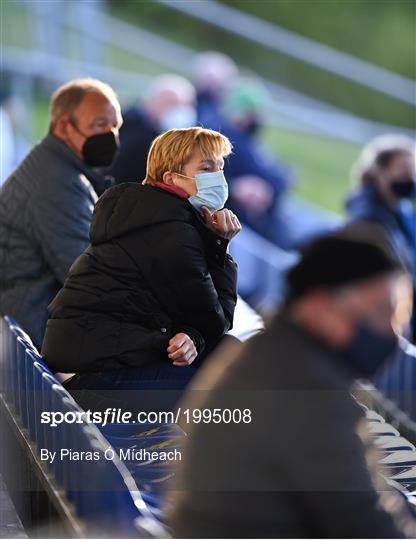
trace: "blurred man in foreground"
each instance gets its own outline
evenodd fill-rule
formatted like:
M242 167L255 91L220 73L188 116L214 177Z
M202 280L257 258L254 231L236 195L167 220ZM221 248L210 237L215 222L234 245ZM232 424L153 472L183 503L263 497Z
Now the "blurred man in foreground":
M224 350L221 358L214 358L194 382L181 410L232 411L232 421L191 423L184 426L189 435L183 455L170 510L171 523L175 537L272 538L391 538L414 535L416 531L403 498L380 483L381 477L370 467L372 447L363 411L349 393L355 379L371 377L396 349L397 339L393 327L396 323L394 298L400 274L396 261L379 245L354 238L343 231L317 240L308 247L301 260L288 274L288 299L283 311L273 320L265 334L256 336L247 343L242 352L233 354Z
M123 113L123 125L120 131L121 148L119 153L108 173L115 178L116 183L141 181L145 178L147 157L151 144L158 135L173 128L188 128L196 125L195 90L191 83L183 77L173 74L167 74L156 78L151 85L143 106L134 106L127 109Z
M88 245L90 227L94 205L99 196L110 183L94 169L109 165L114 157L118 148L118 130L122 122L119 104L115 93L109 86L95 79L78 79L59 87L52 96L49 131L45 138L35 147L1 187L0 196L0 314L7 314L17 319L39 348L42 342L47 316L47 306L62 286L70 266Z
M385 135L375 139L365 146L359 159L353 171L354 181L358 186L356 190L347 201L347 210L350 221L356 224L370 222L380 225L386 232L390 245L396 256L413 273L414 290L416 291L416 179L415 144L411 139L402 136L392 135ZM416 339L416 315L413 314L413 338Z

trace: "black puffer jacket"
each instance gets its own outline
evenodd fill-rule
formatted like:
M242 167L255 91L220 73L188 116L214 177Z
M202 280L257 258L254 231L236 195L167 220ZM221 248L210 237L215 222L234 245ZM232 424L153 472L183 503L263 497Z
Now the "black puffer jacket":
M211 348L225 332L231 328L236 300L237 265L226 251L228 242L210 230L188 200L154 186L146 186L136 183L125 183L110 189L100 198L94 211L90 235L91 244L72 266L63 287L49 306L49 318L42 350L43 356L53 370L65 372L99 371L129 366L141 366L153 361L168 360L166 350L170 338L178 332L186 332L194 341L200 354L205 347Z

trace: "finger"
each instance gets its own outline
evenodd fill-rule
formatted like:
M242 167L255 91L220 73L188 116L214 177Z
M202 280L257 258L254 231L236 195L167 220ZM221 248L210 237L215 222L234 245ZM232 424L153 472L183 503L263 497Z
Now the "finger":
M183 358L191 350L190 347L183 346L176 351L168 355L172 360L176 360L180 358Z
M238 226L240 226L240 223L237 216L231 211L230 212L230 216L231 222L233 227Z
M182 346L175 343L173 344L168 346L167 348L167 352L170 353L171 353L177 350Z
M173 360L173 364L176 365L189 365L189 364L191 361L191 356L187 356L177 359Z
M233 225L236 230L240 230L241 228L241 224L238 219L237 216L233 215L232 217L232 221Z
M233 214L229 211L227 211L226 214L226 223L227 231L232 230L234 229Z
M207 206L202 206L201 209L202 209L203 217L205 220L207 224L213 223L212 222L213 218L211 213Z
M173 347L174 351L180 347L186 342L187 338L187 336L183 334L177 334L177 335L170 339L169 343L168 350Z
M187 362L188 364L192 362L197 356L197 352L195 347L193 346L189 348L189 350L184 353L182 357L173 359L170 360L174 360L174 364L176 362L182 363L180 362Z
M216 221L215 226L216 229L223 230L226 222L225 211L219 211L221 212L216 212L214 216Z
M223 221L221 225L220 226L216 228L216 231L223 236L227 238L234 228L231 217L230 213L228 210L224 210L222 216Z
M190 365L194 359L192 356L187 356L185 359L177 360L174 361L173 364L174 365L182 367Z
M183 358L183 353L182 349L179 349L179 350L169 354L168 357L172 360L179 360Z
M180 366L180 367L189 366L195 359L197 355L195 354L190 357L185 361L177 361L173 362L173 365Z

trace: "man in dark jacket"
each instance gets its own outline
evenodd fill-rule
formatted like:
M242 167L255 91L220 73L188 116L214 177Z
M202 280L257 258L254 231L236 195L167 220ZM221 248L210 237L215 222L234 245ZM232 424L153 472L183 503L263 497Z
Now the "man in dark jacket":
M143 106L135 105L123 111L123 125L120 130L120 137L121 149L108 172L114 178L116 183L139 181L140 183L145 178L147 157L152 141L162 132L174 128L190 127L196 124L195 97L195 91L191 83L183 77L173 74L166 74L154 79L150 87Z
M407 138L392 135L376 138L365 147L354 169L354 179L358 185L357 189L348 199L346 205L349 221L357 225L362 222L363 226L369 222L382 227L386 233L391 248L403 265L409 268L413 278L414 289L416 293L416 180L415 147L414 142ZM413 317L413 338L416 339L416 311Z
M377 474L369 469L366 459L371 446L362 409L350 394L354 378L367 378L378 368L395 348L397 341L391 325L393 313L391 298L398 264L378 245L353 239L342 233L314 241L288 276L289 292L286 308L272 322L264 334L256 336L247 342L242 352L224 351L210 361L187 391L181 410L191 410L189 423L183 416L183 427L188 433L170 505L170 521L174 537L235 538L385 538L402 537L404 527L407 535L414 536L415 527L403 508L400 524L390 515L404 505L387 489L378 494L373 484L379 485ZM203 408L205 422L192 422ZM206 411L211 411L212 418L209 423Z
M94 205L98 197L111 183L93 168L110 164L118 145L118 129L122 120L116 95L108 85L93 79L73 80L59 88L52 96L50 130L46 137L35 147L2 186L0 194L0 314L7 314L17 319L37 346L41 347L47 316L47 306L62 285L70 266L89 243L88 235Z

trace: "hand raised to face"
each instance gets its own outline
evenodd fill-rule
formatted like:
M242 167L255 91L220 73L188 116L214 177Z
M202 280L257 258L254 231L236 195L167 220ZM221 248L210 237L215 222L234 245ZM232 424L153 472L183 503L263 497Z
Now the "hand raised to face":
M215 232L219 235L229 240L230 240L240 232L242 227L236 215L228 209L223 209L212 213L206 206L202 206L202 211L203 217L207 225Z

